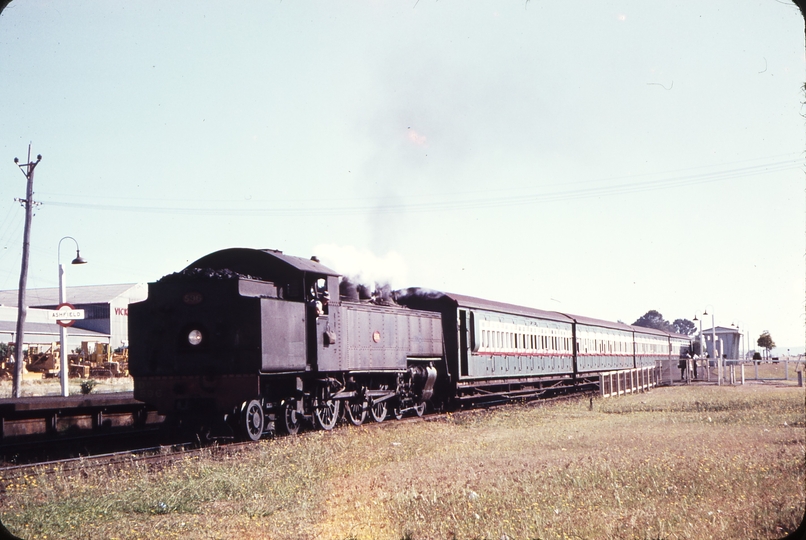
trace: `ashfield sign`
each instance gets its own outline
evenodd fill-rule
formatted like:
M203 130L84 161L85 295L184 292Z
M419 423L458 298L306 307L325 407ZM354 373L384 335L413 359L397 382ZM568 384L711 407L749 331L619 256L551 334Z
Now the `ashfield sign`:
M69 327L75 324L75 320L84 319L85 314L83 309L76 309L71 303L63 303L58 306L56 310L50 311L49 316L50 320L55 320L58 325L65 327Z

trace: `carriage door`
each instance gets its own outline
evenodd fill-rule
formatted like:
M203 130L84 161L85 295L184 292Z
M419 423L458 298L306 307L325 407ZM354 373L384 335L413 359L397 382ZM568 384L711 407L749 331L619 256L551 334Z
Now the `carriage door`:
M459 338L458 342L460 366L460 376L464 377L468 377L468 359L469 351L468 328L468 320L469 316L467 310L459 309L459 316L458 324L459 328Z

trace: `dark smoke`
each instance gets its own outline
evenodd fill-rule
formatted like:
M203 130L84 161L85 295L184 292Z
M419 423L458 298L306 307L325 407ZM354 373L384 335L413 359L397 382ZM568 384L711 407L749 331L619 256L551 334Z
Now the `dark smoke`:
M359 295L356 284L354 284L348 277L343 277L339 285L339 293L341 298L346 300L355 302L359 301Z
M339 287L340 297L345 300L354 302L361 301L372 303L378 305L394 305L396 304L390 284L375 284L374 288L365 284L357 284L347 277L342 277Z
M417 287L411 287L409 288L397 290L392 292L392 295L396 302L403 304L408 300L415 299L440 300L444 295L444 293L436 290Z
M372 293L370 287L364 284L358 284L357 288L360 300L372 300Z

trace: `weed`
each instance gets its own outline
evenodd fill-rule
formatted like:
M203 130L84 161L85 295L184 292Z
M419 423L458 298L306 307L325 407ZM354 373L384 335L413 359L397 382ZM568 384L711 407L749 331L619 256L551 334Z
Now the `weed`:
M98 382L92 379L81 381L80 386L82 395L87 395L91 393L96 386L97 386Z
M800 523L804 509L804 431L804 400L803 389L757 386L752 388L714 387L657 388L650 393L596 400L593 411L588 398L552 405L507 407L451 414L443 421L346 428L262 441L232 456L198 455L157 470L135 464L109 469L87 468L64 474L37 474L0 485L1 515L9 530L22 537L150 538L154 537L223 538L427 539L432 538L538 538L546 540L563 538L646 539L777 538Z

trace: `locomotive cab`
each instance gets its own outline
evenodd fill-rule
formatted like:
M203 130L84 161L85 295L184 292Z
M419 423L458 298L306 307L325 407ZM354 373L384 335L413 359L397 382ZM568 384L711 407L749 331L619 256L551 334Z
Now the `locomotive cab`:
M315 368L316 351L310 330L318 324L326 326L330 305L328 289L337 286L338 278L335 273L314 261L286 256L279 252L233 249L214 253L196 261L183 270L150 284L148 299L130 306L130 370L134 378L134 398L155 405L162 414L190 417L230 412L241 406L245 396L255 397L261 394L261 374L310 371ZM285 386L297 384L293 379L284 381ZM317 315L315 303L324 301Z

